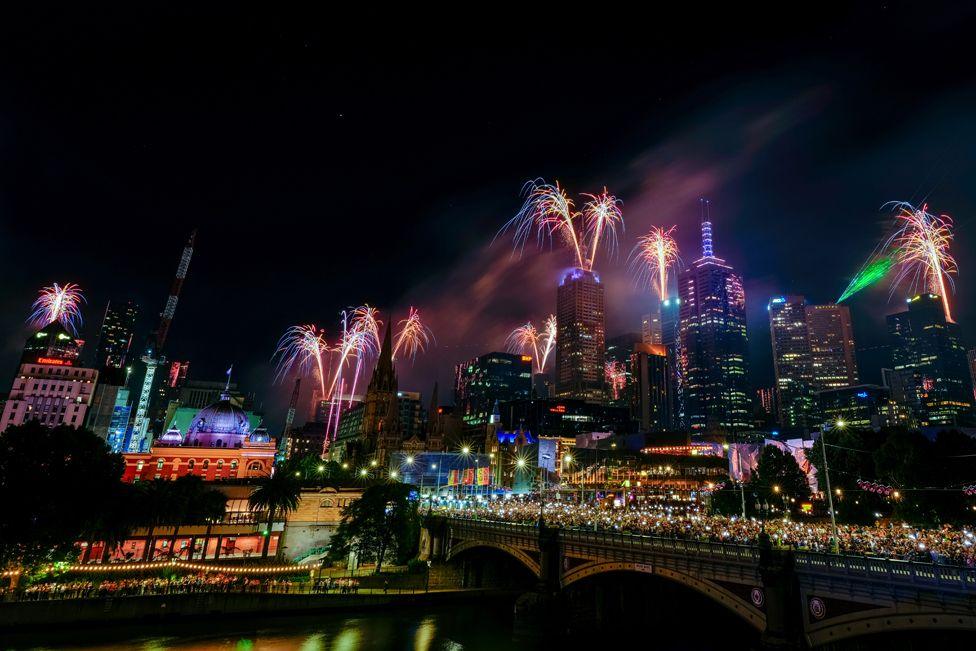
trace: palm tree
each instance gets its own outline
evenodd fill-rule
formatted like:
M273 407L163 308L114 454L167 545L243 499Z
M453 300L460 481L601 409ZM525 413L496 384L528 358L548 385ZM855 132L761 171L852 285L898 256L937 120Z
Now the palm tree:
M139 484L138 496L140 523L148 528L142 561L152 561L152 552L155 545L154 534L157 526L167 524L173 521L172 513L173 509L173 491L171 482L159 480Z
M207 523L209 528L210 524L213 520L222 518L226 508L227 497L218 491L206 488L201 477L192 475L185 475L170 483L171 494L171 502L170 515L174 529L169 547L171 559L175 553L177 538L181 525L195 525Z
M199 506L199 514L206 523L207 527L202 546L202 551L201 558L205 558L207 549L211 535L213 523L221 521L226 513L226 507L227 497L222 493L218 491L210 491L204 494L201 504ZM192 548L189 555L192 559Z
M283 515L297 509L300 501L301 487L300 478L291 473L279 471L270 475L263 477L256 488L249 497L249 504L252 509L268 509L268 523L262 553L262 558L266 558L269 550L271 532L276 515Z

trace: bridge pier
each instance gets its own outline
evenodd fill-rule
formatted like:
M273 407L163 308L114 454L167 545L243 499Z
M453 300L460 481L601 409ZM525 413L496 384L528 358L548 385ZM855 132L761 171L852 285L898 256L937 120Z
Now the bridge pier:
M764 594L766 617L766 625L761 635L760 642L763 649L801 649L802 625L801 614L798 607L800 603L798 584L796 576L793 551L788 549L776 549L772 547L768 535L764 533L760 538L759 574L761 578Z

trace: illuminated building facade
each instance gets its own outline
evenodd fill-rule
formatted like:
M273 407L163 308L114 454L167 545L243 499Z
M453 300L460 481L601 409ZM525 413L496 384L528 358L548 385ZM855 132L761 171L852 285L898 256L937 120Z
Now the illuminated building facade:
M965 424L972 419L973 389L965 347L961 343L957 324L946 320L940 297L933 294L921 294L908 300L908 310L887 316L888 329L891 342L893 370L898 377L899 392L923 426Z
M138 306L131 300L116 304L108 303L100 329L94 364L97 369L105 367L120 369L131 363L130 352L138 311Z
M83 427L99 375L97 369L76 367L82 348L82 342L68 333L58 322L54 322L31 336L25 345L20 367L0 416L0 433L13 425L19 425L31 420L36 420L46 426L68 425L78 427Z
M557 289L557 337L555 347L555 392L557 398L569 398L601 403L605 398L604 373L605 351L605 291L597 274L577 267L566 274Z
M908 423L908 416L904 409L899 407L891 398L891 391L886 387L867 384L821 391L818 395L823 421L835 423L842 420L847 428L877 431L882 427Z
M680 321L678 343L678 367L680 375L680 395L684 423L695 432L741 430L750 428L752 424L747 372L747 344L745 300L742 278L723 260L714 255L712 245L712 230L710 221L702 221L702 257L695 261L680 275L678 283Z
M492 352L456 365L454 389L456 410L466 426L479 426L488 423L495 403L531 398L533 375L533 360L531 356L499 352Z
M499 405L500 424L505 429L511 431L520 429L531 431L535 436L550 437L568 437L595 432L628 432L632 427L629 408L607 406L580 400L566 399L530 399L507 402Z
M262 477L270 474L275 455L275 443L262 428L252 429L250 414L231 402L229 394L224 394L219 401L198 411L185 431L177 427L172 427L152 444L149 452L124 453L125 468L122 481L135 482L162 479L170 480L185 475L198 475L205 481L215 481Z
M630 366L632 381L630 390L631 416L638 422L641 431L664 431L676 429L676 424L674 376L666 349L661 344L636 344L631 355Z
M847 387L857 385L859 380L855 352L855 344L850 311L847 305L806 305L806 319L812 365L814 389L818 391Z
M813 362L807 323L807 306L803 296L781 296L772 298L767 306L769 319L776 387L777 422L784 427L808 428L816 425L818 405L815 396Z
M641 318L641 342L645 344L662 344L662 326L660 313L645 314Z

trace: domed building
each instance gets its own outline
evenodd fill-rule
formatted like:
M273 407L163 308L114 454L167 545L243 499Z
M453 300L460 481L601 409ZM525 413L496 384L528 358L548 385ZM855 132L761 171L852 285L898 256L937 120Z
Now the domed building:
M244 410L232 403L228 394L223 394L218 402L208 406L198 412L188 430L185 437L186 444L196 447L235 448L241 447L251 432L248 416Z
M276 452L276 443L262 426L252 428L251 416L231 400L229 393L224 392L218 401L199 410L192 418L184 433L175 420L164 434L154 442L148 453L125 453L126 469L122 480L132 482L159 479L173 479L188 474L201 476L206 482L265 476L270 473Z

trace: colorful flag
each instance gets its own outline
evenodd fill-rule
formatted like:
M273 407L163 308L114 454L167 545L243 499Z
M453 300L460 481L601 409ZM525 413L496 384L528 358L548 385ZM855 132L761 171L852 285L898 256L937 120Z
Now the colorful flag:
M448 478L448 486L454 486L458 485L458 470L450 470Z

